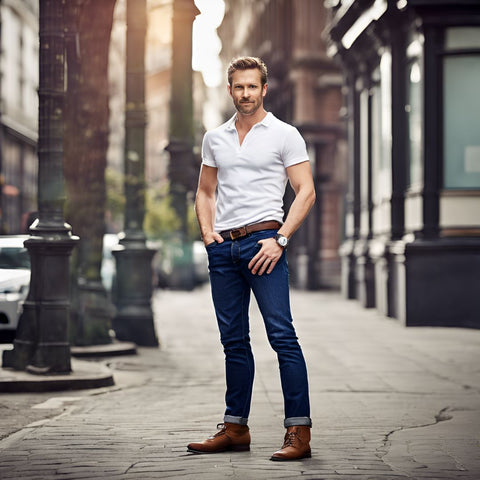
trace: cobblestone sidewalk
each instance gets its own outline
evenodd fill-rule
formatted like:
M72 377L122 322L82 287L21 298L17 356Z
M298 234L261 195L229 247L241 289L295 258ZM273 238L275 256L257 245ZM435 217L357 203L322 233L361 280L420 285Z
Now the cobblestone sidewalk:
M256 307L252 306L252 336L256 361L256 381L250 423L252 443L250 452L212 455L187 454L186 445L212 434L223 415L223 354L220 347L208 287L189 292L156 291L153 305L161 349L139 349L139 355L104 359L114 371L115 386L97 390L73 392L0 395L0 479L160 479L173 478L196 479L354 479L358 480L419 479L452 479L479 480L480 473L480 331L456 329L406 328L335 294L319 292L292 292L292 304L297 330L309 367L312 403L312 459L280 464L268 460L272 452L280 447L283 439L283 404L275 355L267 344L261 319Z

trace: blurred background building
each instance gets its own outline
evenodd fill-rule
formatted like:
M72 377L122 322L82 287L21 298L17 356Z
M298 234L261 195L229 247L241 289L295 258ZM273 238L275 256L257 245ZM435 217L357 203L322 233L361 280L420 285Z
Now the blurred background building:
M36 210L37 174L37 164L36 147L38 132L38 97L37 93L38 83L38 0L1 0L0 5L0 233L16 233L24 231L27 227L29 213Z
M330 40L329 53L341 61L345 75L348 116L349 174L346 220L346 237L341 249L343 290L347 298L358 298L365 307L374 307L408 325L480 326L480 98L477 91L480 80L480 3L476 0L375 0L329 0L332 16L328 29Z
M269 90L264 104L277 117L296 126L307 142L318 200L311 214L293 239L289 253L293 285L300 288L341 288L344 295L408 325L447 325L480 327L480 100L477 90L480 79L480 3L476 0L224 0L225 14L220 28L222 76L220 82L205 81L207 71L194 73L194 114L197 160L203 132L228 119L234 112L226 90L226 67L232 58L243 54L263 57L269 68ZM33 0L0 0L0 225L2 232L17 233L25 230L27 215L36 209L38 85L38 2ZM146 95L148 122L146 153L146 179L149 190L166 195L168 184L168 154L171 77L173 0L148 0L147 62ZM110 55L111 99L109 171L122 175L125 86L125 3L117 0ZM110 232L119 232L122 223L107 217ZM223 16L223 2L215 0L219 21ZM204 37L201 49L217 40ZM197 0L197 8L214 3ZM287 193L287 206L293 194Z
M145 158L145 176L149 193L159 199L167 196L169 184L168 171L170 156L165 149L169 141L172 54L172 36L173 0L147 0L147 14L148 18L145 61L146 75L145 79L147 119ZM108 156L108 175L114 177L123 173L125 81L125 0L117 0L113 27L109 62L111 95L110 102L110 142ZM194 121L197 146L201 141L202 135L205 130L202 122L205 98L207 94L200 72L194 72L193 88L194 92ZM117 232L121 229L120 222L109 214L107 219L109 231ZM196 179L190 178L190 183L195 183Z
M265 61L269 70L268 91L265 101L266 108L279 118L297 127L306 141L312 166L317 197L317 202L305 223L295 235L289 248L289 260L293 285L302 288L337 288L340 284L340 262L338 252L342 236L342 225L346 156L344 125L341 118L342 96L342 77L340 69L327 54L327 48L323 32L327 24L328 13L323 1L313 0L226 0L225 18L219 30L223 48L221 54L225 71L232 58L242 55L259 56ZM230 100L224 118L234 114ZM293 195L289 191L287 203Z

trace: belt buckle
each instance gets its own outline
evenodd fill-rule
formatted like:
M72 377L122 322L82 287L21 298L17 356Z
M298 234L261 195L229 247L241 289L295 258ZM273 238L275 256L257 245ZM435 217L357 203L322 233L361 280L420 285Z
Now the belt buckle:
M228 233L230 233L230 237L232 241L236 239L247 235L247 232L245 227L240 227L242 228L233 229ZM243 233L242 231L243 229Z

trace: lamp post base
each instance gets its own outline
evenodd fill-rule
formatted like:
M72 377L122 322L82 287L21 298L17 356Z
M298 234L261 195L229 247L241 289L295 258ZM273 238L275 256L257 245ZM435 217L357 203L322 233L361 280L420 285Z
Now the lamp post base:
M103 345L112 343L112 338L110 334L111 325L114 309L108 298L107 292L100 281L87 281L83 280L78 282L76 296L75 309L72 313L72 344L76 346Z
M121 341L129 341L141 346L149 346L154 347L158 346L158 340L155 331L153 313L151 306L152 286L153 277L151 263L155 250L148 249L142 242L132 243L127 241L117 246L113 253L116 260L117 276L117 287L116 304L117 312L113 320L113 327L117 339Z
M27 369L33 373L45 374L50 373L71 373L70 354L70 347L68 335L69 313L70 308L69 299L69 258L78 238L68 235L56 236L52 238L34 235L25 241L25 245L29 252L31 260L31 277L29 293L23 307L23 312L20 317L13 351L5 352L3 359L3 366L21 370Z

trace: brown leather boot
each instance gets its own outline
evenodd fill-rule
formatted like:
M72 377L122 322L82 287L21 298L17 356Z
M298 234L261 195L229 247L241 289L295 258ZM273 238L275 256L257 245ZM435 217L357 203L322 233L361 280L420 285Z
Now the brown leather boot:
M248 426L225 422L217 425L220 430L216 434L202 442L198 443L191 443L187 446L188 452L199 453L218 453L228 451L250 451L250 435Z
M309 443L311 438L310 433L310 427L306 426L292 426L287 428L287 431L284 439L284 443L281 450L276 451L269 460L276 461L285 461L298 460L304 458L311 458L311 451Z

